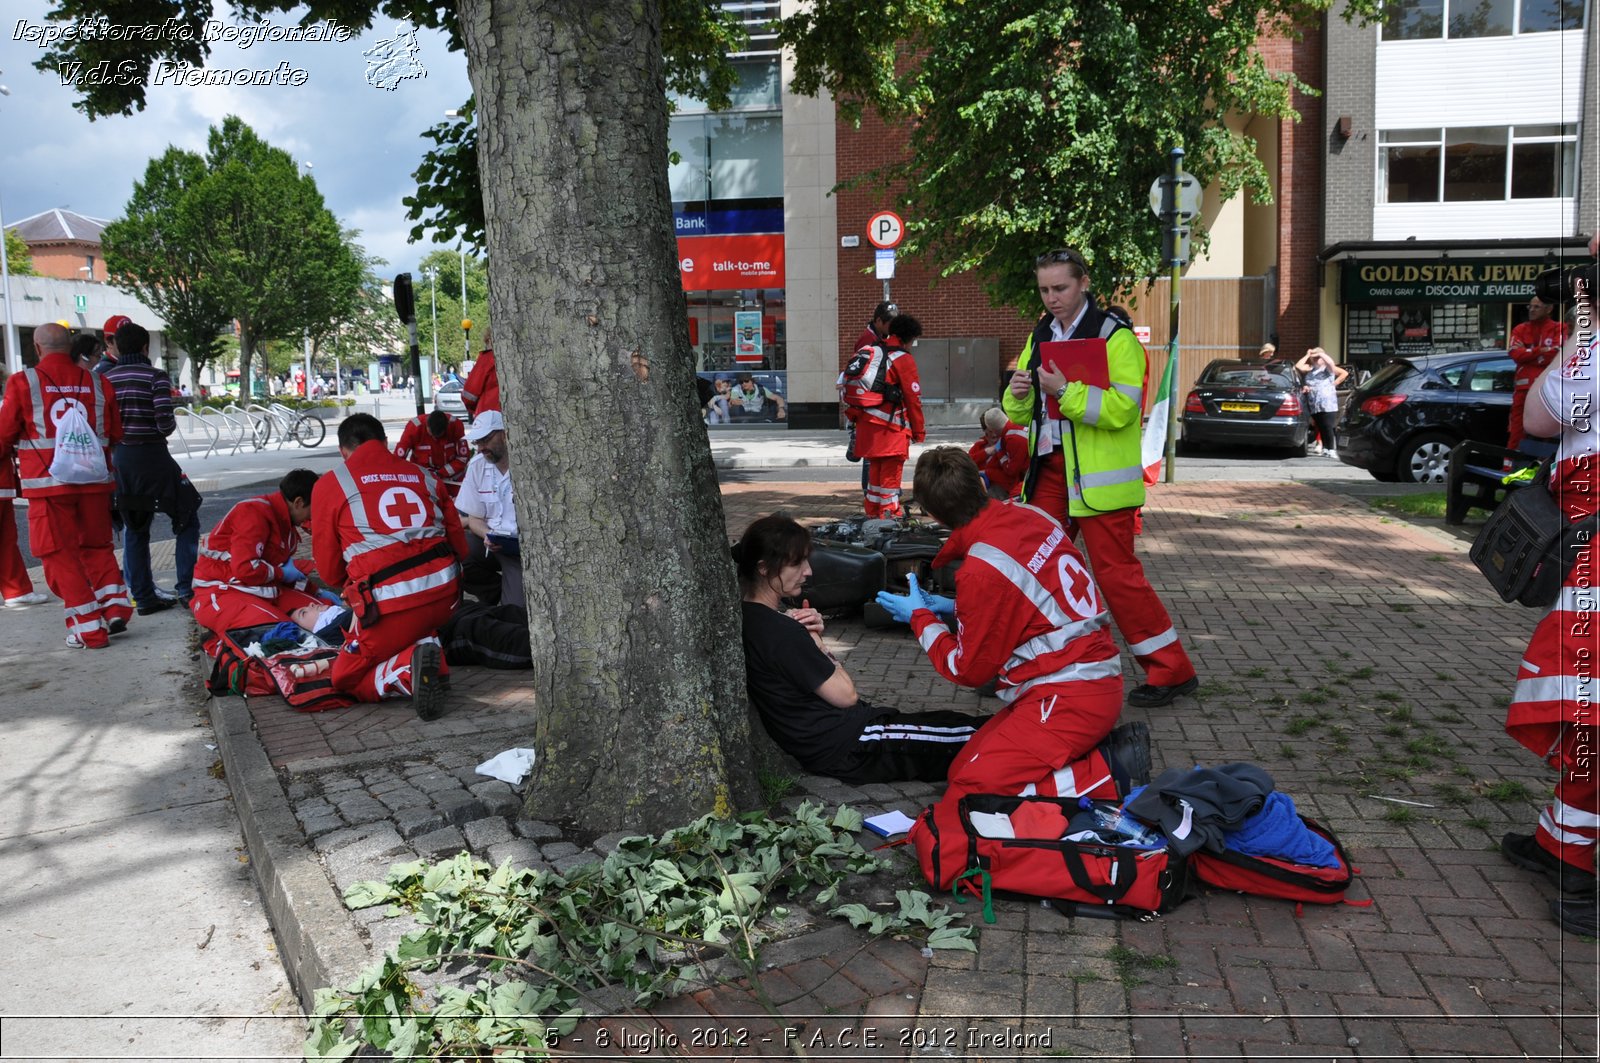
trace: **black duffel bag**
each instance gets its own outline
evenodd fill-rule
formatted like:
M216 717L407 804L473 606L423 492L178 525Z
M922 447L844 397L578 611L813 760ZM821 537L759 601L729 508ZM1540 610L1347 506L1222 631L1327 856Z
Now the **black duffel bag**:
M1553 461L1544 462L1532 480L1513 492L1495 509L1474 540L1468 555L1504 601L1545 609L1557 602L1567 575L1581 553L1590 545L1600 524L1600 514L1576 521L1568 521L1548 487Z

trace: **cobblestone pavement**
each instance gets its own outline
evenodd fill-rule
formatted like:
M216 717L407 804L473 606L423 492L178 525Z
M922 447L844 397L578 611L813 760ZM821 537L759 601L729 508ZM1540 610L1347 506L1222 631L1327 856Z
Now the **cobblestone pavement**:
M782 1055L952 1056L987 1059L1054 1054L1106 1058L1594 1058L1598 946L1561 932L1545 914L1551 887L1501 860L1494 845L1506 829L1529 830L1554 776L1503 735L1501 725L1517 662L1536 615L1498 603L1468 562L1462 542L1376 513L1361 503L1299 484L1200 483L1155 487L1139 549L1203 676L1198 695L1148 713L1157 767L1245 760L1263 765L1303 811L1337 830L1363 874L1351 896L1372 906L1313 907L1212 891L1149 923L1072 919L1017 901L999 903L975 954L940 952L928 959L901 942L872 942L827 920L769 953L762 986L785 1005L783 1023L755 1018L748 986L712 986L655 1009L650 1024L618 1020L610 1035L631 1054ZM474 774L474 764L530 735L535 706L517 672L456 671L450 716L422 725L400 703L301 716L271 698L250 701L251 734L270 763L303 837L332 888L381 875L392 861L460 852L564 870L596 858L616 837L582 850L551 824L520 819L512 788ZM830 623L830 639L868 699L900 707L988 711L995 705L938 680L905 630L875 631L849 620ZM805 520L854 513L857 493L831 484L727 485L727 524L734 534L755 516L783 507ZM913 813L937 795L927 784L859 787L805 776L796 792L830 802ZM392 947L405 923L368 912L343 915L365 950ZM689 1044L709 1030L734 1031L710 1044Z

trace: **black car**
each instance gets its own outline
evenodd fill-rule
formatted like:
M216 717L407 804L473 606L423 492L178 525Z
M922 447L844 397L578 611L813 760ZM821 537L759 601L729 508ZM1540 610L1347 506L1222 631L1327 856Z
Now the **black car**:
M1365 469L1381 481L1445 483L1450 452L1460 442L1471 441L1503 446L1507 442L1509 413L1514 387L1515 364L1504 350L1403 357L1386 364L1354 391L1335 432L1341 462Z
M1295 370L1286 362L1246 362L1238 360L1214 360L1205 367L1187 397L1181 417L1180 443L1191 449L1207 445L1257 445L1292 449L1296 456L1305 456L1310 421Z

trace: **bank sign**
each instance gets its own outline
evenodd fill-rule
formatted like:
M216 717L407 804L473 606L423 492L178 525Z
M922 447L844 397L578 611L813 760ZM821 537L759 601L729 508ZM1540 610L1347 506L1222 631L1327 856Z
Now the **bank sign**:
M1533 279L1547 267L1543 259L1451 259L1440 260L1358 261L1345 263L1341 269L1341 303L1510 303L1527 301L1533 296Z

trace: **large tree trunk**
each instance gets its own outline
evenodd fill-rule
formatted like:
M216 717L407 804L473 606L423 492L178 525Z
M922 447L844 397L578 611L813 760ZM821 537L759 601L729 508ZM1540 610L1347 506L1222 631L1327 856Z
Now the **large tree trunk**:
M698 413L667 186L665 89L662 69L659 0L461 0L462 22L477 110L498 367L516 497L535 662L537 762L527 808L531 816L567 818L588 830L663 829L710 811L729 811L755 802L736 592L707 435Z

